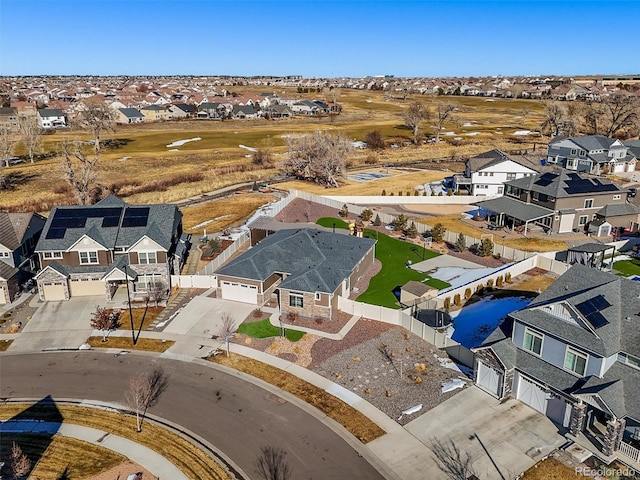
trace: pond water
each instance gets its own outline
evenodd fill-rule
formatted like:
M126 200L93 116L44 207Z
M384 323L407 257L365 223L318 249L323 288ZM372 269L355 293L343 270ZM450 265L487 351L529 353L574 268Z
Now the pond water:
M532 298L521 296L515 296L495 298L491 295L462 308L456 316L454 312L452 312L453 320L454 332L451 338L468 348L472 348L480 346L485 339L498 327L503 319L510 313L525 307L531 302Z

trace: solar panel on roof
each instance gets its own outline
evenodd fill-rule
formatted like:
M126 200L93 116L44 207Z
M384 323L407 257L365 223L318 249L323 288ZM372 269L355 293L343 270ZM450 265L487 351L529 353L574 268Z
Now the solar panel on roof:
M576 305L576 307L589 322L596 328L606 325L608 322L601 312L612 305L607 301L603 295L598 295Z
M118 216L116 217L104 217L102 222L102 226L103 228L114 227L118 226L120 221L120 217Z
M143 227L147 225L150 207L127 207L125 211L122 223L122 227Z
M147 225L147 218L145 217L127 217L129 218L124 218L122 222L122 227L143 227Z
M62 228L50 228L47 233L46 238L47 239L59 239L64 238L66 231L66 229Z

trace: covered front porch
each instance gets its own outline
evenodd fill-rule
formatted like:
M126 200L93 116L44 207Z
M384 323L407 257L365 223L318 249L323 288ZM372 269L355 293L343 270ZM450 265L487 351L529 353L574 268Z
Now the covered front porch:
M488 217L490 225L498 228L505 227L527 236L532 226L535 225L545 230L545 232L551 232L555 212L549 209L517 200L505 197L501 197L493 199L474 203L474 205L491 213Z

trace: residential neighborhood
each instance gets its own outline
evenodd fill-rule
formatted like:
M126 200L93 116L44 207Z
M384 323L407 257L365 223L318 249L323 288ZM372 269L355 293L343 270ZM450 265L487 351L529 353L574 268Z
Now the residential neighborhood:
M96 0L66 7L55 2L4 2L0 19L0 471L0 479L157 480L498 480L640 480L640 78L634 22L640 11L634 2L361 2L182 2L170 5Z

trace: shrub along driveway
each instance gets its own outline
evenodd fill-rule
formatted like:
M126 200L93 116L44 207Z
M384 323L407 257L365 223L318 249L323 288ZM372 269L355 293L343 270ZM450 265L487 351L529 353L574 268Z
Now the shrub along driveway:
M398 300L393 291L410 280L421 281L428 279L425 283L439 289L449 287L448 283L432 278L422 273L407 267L408 261L415 263L435 257L439 254L414 243L401 241L371 229L365 229L365 236L372 238L377 238L375 257L382 263L382 270L370 280L369 288L358 297L357 301L399 309ZM348 228L348 224L342 220L328 217L318 219L316 223L322 226L331 228L335 224L335 228Z

